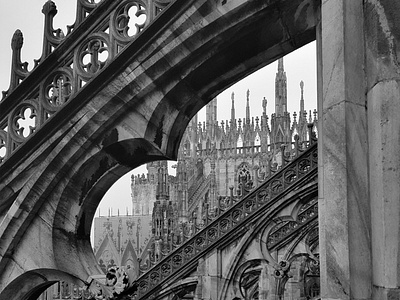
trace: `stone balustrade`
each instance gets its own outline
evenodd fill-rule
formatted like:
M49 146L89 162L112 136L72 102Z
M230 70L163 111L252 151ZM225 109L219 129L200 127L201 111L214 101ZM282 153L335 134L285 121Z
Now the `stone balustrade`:
M23 43L23 33L18 30L14 33L11 44L12 48L12 67L9 88L3 94L0 104L0 165L7 159L51 118L62 113L63 108L80 92L89 81L95 77L131 42L152 22L171 1L167 0L147 0L143 1L129 0L122 1L108 0L97 1L91 0L78 0L75 24L68 26L66 34L60 29L53 29L53 21L58 9L53 1L47 1L44 5L42 11L45 17L42 56L36 60L32 71L28 71L28 63L20 61Z

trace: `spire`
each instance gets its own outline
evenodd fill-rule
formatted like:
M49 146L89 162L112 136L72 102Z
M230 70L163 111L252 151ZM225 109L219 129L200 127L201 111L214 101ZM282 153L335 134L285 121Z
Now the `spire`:
M217 122L217 98L214 98L212 101L213 104L212 117L214 124Z
M217 98L215 98L209 102L206 106L206 124L210 126L213 126L217 121Z
M287 80L283 65L283 58L278 59L278 72L276 73L275 86L275 114L278 116L282 116L283 114L287 112Z
M235 122L235 113L234 98L234 92L232 92L231 97L232 102L231 115L231 126L234 126Z
M300 117L303 113L304 109L304 83L302 80L300 83L301 92L300 107Z
M247 93L247 97L246 112L246 124L250 124L250 111L249 98L250 92L248 88Z
M168 175L167 166L167 161L161 161L159 165L158 172L157 190L156 199L161 201L169 199L169 195L167 179Z
M278 72L284 72L283 58L279 58L281 59L278 59Z

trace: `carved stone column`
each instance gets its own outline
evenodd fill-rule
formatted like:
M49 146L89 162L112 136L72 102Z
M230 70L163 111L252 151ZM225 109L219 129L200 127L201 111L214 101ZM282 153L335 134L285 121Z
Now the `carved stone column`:
M400 67L399 56L400 26L399 22L400 4L397 0L328 0L322 1L321 26L318 35L319 56L318 60L320 128L320 167L319 171L321 272L322 299L400 299L400 293L400 160Z
M363 0L321 0L321 25L317 31L318 63L319 157L319 214L321 277L321 299L371 299L371 248L370 209L368 179L368 154L366 91L364 64L365 51L364 42L364 15Z
M222 284L221 283L224 279L221 275L219 265L220 265L219 260L220 253L218 251L214 251L212 254L204 258L200 258L197 270L198 282L197 287L195 293L195 300L204 300L202 299L210 300L219 299L219 290Z
M367 0L364 5L366 63L368 123L369 175L370 198L371 204L371 230L373 282L372 293L374 299L400 299L400 161L400 63L399 59L400 35L400 25L399 21L400 7L399 1L393 0Z
M277 283L278 281L273 275L273 274L275 270L272 266L264 262L262 265L261 272L259 279L259 300L274 300L278 299L277 287Z
M259 279L259 300L267 300L270 298L268 298L270 290L270 284L268 272L268 265L265 263L262 264L261 273Z

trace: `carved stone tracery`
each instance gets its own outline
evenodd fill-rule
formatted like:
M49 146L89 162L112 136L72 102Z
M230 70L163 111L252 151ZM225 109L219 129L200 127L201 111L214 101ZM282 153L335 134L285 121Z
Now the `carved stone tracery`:
M9 133L12 138L14 142L14 150L23 142L33 133L35 132L37 127L38 121L38 117L37 113L38 109L36 100L26 100L14 110L10 122L10 129Z
M140 33L148 22L149 18L148 15L148 11L144 3L140 1L129 1L120 6L117 10L114 19L114 24L116 31L116 38L125 41L129 41L135 36Z
M47 107L50 109L54 109L55 107L59 107L65 104L73 93L72 73L65 70L60 70L49 77L47 83L45 83L45 89L44 94L46 99L45 104L48 104L52 107Z
M171 274L178 271L190 262L192 258L206 250L217 242L223 237L235 230L235 236L239 237L251 228L244 224L250 224L249 219L262 207L266 205L275 199L279 199L280 193L294 184L317 167L316 150L316 145L314 145L298 159L286 165L286 167L269 179L253 193L235 201L228 207L221 211L219 215L215 215L214 218L205 223L203 228L194 236L176 249L170 249L166 252L161 251L159 256L156 262L149 262L141 266L141 274L135 283L139 287L136 291L136 299L140 299L146 297L153 287L158 286ZM282 272L282 278L286 277L290 268L290 262L282 260L274 265L276 273ZM285 175L289 170L293 170L297 175L290 181L285 180ZM299 162L305 159L309 164L309 168L302 168L303 164ZM306 213L309 210L303 209L301 216ZM219 201L226 202L223 198ZM273 188L279 185L279 189ZM149 276L151 276L151 282L149 282ZM311 204L306 207L313 207Z
M120 5L114 4L113 12L105 17L105 21L100 25L91 27L86 38L81 41L79 45L74 45L68 48L67 52L59 53L62 57L52 69L60 70L47 77L42 79L38 86L26 90L37 90L41 86L42 92L34 96L43 104L34 108L30 117L20 113L15 115L9 114L0 121L0 123L9 123L12 130L3 132L6 137L0 140L0 164L35 131L36 131L66 103L70 100L71 96L76 93L90 80L95 76L131 41L142 32L171 1L161 0L124 0ZM21 52L23 44L23 34L19 29L14 33L11 44L12 48L12 68L9 89L4 91L0 103L12 93L26 77L32 74L45 59L58 47L65 42L66 38L75 31L84 20L89 19L92 13L104 1L100 0L77 0L77 9L75 23L67 27L67 32L52 26L57 13L56 4L52 1L47 1L44 5L42 11L45 16L42 54L40 58L35 60L33 71L28 71L28 62L21 62ZM28 119L34 119L34 125L21 125ZM30 99L33 95L26 95L20 99ZM16 100L14 108L20 104ZM95 23L96 18L90 22ZM19 121L12 119L16 117Z

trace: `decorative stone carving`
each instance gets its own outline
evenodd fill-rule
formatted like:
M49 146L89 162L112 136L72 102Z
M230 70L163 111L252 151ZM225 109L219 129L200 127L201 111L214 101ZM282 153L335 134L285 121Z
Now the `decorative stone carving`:
M105 65L109 57L109 48L108 41L109 37L103 33L97 33L99 34L92 35L86 42L82 44L77 53L76 60L77 65L81 75L86 79L90 79L93 75L102 69Z
M10 134L12 138L15 142L15 147L21 143L32 134L36 130L37 124L37 104L35 100L26 100L15 109L12 115L10 126Z
M49 109L54 109L55 107L59 107L66 103L69 99L73 92L72 74L66 70L61 69L50 76L45 84L45 88L44 93L46 101L45 100L45 105L48 106L50 105Z
M115 29L116 33L116 38L122 41L130 41L134 36L138 35L149 21L148 12L145 5L142 1L126 1L117 8L116 12L113 18L113 25Z

